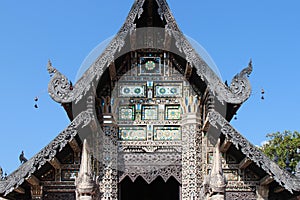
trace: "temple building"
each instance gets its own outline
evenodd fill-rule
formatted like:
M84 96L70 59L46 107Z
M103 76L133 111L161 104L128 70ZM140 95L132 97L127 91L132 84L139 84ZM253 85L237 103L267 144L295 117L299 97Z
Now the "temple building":
M229 84L225 84L204 58L181 32L171 12L166 0L135 0L127 19L119 31L93 63L74 85L49 61L47 70L52 75L47 89L53 100L63 106L70 120L70 124L42 150L23 164L15 171L0 181L0 198L20 200L118 200L226 200L295 200L300 198L300 171L294 175L281 168L238 132L230 123L238 109L250 97L251 87L248 78L252 71L252 61L235 76Z

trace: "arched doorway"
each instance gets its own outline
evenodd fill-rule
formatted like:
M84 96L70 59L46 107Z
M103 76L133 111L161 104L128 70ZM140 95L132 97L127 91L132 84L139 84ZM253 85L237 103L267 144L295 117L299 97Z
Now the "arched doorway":
M157 177L154 181L149 184L143 179L144 178L138 177L133 183L130 178L126 177L119 185L119 200L179 200L180 198L180 185L176 179L172 177L170 178L165 182L161 177Z

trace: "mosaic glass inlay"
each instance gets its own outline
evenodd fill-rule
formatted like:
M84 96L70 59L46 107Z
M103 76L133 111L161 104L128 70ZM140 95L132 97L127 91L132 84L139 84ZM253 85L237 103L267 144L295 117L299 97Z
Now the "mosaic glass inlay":
M127 84L125 85L121 85L119 88L119 97L146 97L146 84L140 85L131 85Z
M163 127L154 127L154 140L181 140L181 128L179 127L171 127L165 126Z
M142 126L137 126L135 127L119 127L119 139L124 140L130 141L133 140L146 140L147 136L147 134L146 127Z
M120 106L119 109L119 120L134 120L135 118L135 106Z
M212 164L213 162L213 152L209 152L207 155L207 162L208 164Z
M155 93L154 97L159 97L157 98L166 97L182 97L182 85L181 83L177 83L171 84L171 83L169 84L162 84L164 85L159 84L155 84Z
M142 75L162 75L161 64L161 58L159 57L141 57L140 59L139 70L139 74Z
M75 179L78 175L78 170L74 170L76 169L72 170L62 170L61 173L61 177L62 181L74 181Z
M165 110L165 119L168 120L180 120L181 118L181 110L179 105L166 105Z
M149 71L153 70L153 68L154 70L156 66L154 65L156 65L154 61L150 60L146 62L145 65L145 69Z
M154 105L145 105L143 106L142 107L142 120L157 120L158 118L158 106Z

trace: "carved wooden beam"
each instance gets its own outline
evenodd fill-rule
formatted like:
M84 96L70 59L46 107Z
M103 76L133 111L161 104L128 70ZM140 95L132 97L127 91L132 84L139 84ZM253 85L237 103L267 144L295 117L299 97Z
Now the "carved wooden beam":
M14 191L20 194L25 194L25 189L21 187L18 187L14 189Z
M202 130L202 131L207 132L209 128L210 125L209 120L207 117L203 125Z
M48 162L56 169L60 169L61 168L61 164L59 160L55 157L53 159Z
M277 186L274 190L274 193L279 193L285 190L286 189L280 186L278 188Z
M81 150L80 146L76 140L75 138L69 142L69 144L74 152L75 153L81 152Z
M225 139L221 146L220 147L220 151L223 153L227 152L230 147L232 143L230 140Z
M37 186L32 186L31 188L31 192L32 200L38 200L42 199L43 195L43 186L35 185Z
M185 76L188 80L189 79L192 73L192 67L190 63L188 62L187 61L185 72Z
M249 158L245 157L239 164L239 168L242 169L244 169L249 166L252 162Z
M171 47L171 44L172 38L169 34L168 31L165 31L165 37L164 46L167 51L170 51Z
M175 65L176 68L180 73L184 74L185 72L182 66L178 63L176 59L172 56L170 59L171 61L174 65L173 66Z
M275 188L274 189L274 193L279 193L285 190L284 189L284 188L280 186L279 186Z
M32 185L32 186L36 186L40 184L40 180L35 176L33 175L29 175L31 176L27 178L26 181Z
M268 175L264 177L260 180L260 185L267 185L274 181L274 178L269 175Z
M117 76L115 64L113 61L109 66L109 70L110 78L112 82L116 80L116 74Z

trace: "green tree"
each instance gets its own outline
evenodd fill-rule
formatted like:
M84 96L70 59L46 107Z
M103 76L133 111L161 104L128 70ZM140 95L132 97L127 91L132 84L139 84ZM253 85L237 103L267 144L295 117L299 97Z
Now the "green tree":
M289 131L284 131L283 133L279 132L267 134L268 141L261 147L262 151L269 157L273 160L277 162L280 167L285 168L286 168L286 163L287 157L289 158L291 171L295 173L295 168L297 164L300 160L300 133L296 131L293 132Z

